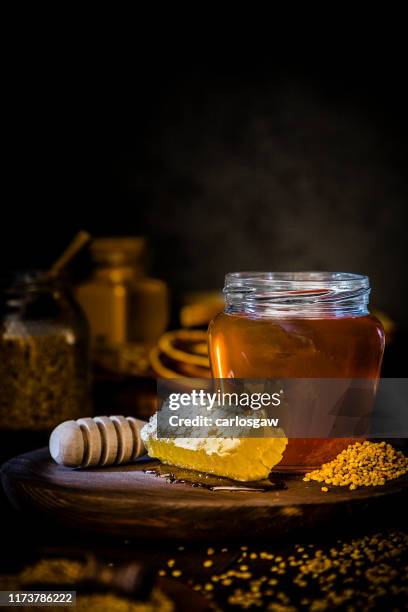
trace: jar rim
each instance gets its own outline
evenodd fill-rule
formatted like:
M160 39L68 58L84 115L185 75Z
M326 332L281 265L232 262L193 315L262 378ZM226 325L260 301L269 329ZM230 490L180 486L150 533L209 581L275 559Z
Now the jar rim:
M244 312L257 316L305 316L310 317L333 316L360 316L368 313L367 309L370 290L369 278L365 275L350 273L309 271L311 272L234 272L226 275L224 289L226 308L225 312L230 313Z
M257 288L265 290L268 289L276 291L283 290L321 289L346 288L351 290L369 288L370 285L368 276L362 274L339 272L317 271L300 271L296 272L231 272L225 275L224 293L236 289L244 288L256 290Z
M41 291L66 288L67 284L66 280L60 276L54 277L49 276L45 270L37 269L29 269L27 270L17 270L4 275L1 280L1 292L8 294L11 293L40 290Z

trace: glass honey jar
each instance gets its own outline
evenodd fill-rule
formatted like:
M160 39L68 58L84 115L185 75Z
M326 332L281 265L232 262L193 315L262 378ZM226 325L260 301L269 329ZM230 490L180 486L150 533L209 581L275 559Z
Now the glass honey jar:
M213 377L221 379L235 378L244 379L370 379L375 387L379 378L384 348L384 332L380 322L368 312L370 286L368 276L345 273L307 272L288 273L271 272L227 273L224 286L225 310L214 318L209 327L209 351ZM355 440L348 438L291 438L277 470L301 472L313 469L330 460Z

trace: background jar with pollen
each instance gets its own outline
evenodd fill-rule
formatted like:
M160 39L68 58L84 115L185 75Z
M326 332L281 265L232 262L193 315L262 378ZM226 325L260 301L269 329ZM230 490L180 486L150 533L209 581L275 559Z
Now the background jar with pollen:
M214 318L209 327L209 348L213 378L266 379L370 379L375 389L380 372L384 346L384 333L380 322L368 312L369 281L366 276L342 273L301 272L297 273L231 273L226 276L224 291L225 297L225 310ZM303 471L315 468L330 460L356 439L348 438L305 438L290 439L282 460L277 469L292 471Z
M39 272L21 274L2 292L0 302L1 313L0 332L0 430L4 432L16 432L20 437L25 432L42 432L48 435L51 430L62 421L86 416L91 413L90 396L89 338L88 326L82 311L74 299L70 289L59 280L50 278Z

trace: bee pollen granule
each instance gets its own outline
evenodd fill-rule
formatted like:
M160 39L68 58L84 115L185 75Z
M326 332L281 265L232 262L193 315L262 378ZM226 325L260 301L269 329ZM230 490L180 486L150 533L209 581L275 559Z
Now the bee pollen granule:
M374 486L383 485L387 482L408 473L408 457L385 442L377 443L366 441L362 443L355 443L344 450L332 461L323 465L320 469L307 473L303 480L307 482L312 480L338 486L348 486L352 491L360 486Z

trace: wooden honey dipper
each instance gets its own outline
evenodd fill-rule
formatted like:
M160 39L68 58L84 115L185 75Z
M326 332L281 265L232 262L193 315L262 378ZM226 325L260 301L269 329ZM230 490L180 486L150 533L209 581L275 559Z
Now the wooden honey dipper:
M49 442L50 454L56 463L69 467L96 467L117 464L124 464L135 460L147 452L139 433L146 422L133 418L114 415L109 417L101 416L65 421L56 427L51 434Z

